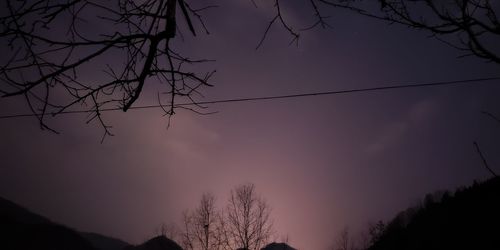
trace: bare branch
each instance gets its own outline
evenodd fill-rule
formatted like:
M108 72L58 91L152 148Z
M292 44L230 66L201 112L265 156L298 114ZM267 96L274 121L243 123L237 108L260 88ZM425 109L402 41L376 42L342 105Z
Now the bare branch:
M467 51L471 54L495 63L500 63L500 52L495 45L487 42L489 39L494 38L498 39L500 35L500 23L496 15L496 11L489 0L461 1L449 1L427 0L420 1L406 0L380 0L380 11L367 10L363 8L362 1L348 0L317 0L326 6L348 10L364 16L381 20L386 22L400 24L415 29L424 30L430 32L432 36L461 51ZM318 11L314 11L317 17Z
M494 177L498 177L498 176L489 166L479 147L479 145L474 141L473 143L478 154L480 156L484 166Z
M106 2L90 0L52 0L24 1L6 0L7 13L0 17L0 41L7 43L11 50L0 65L0 94L5 98L24 96L33 113L36 114L42 128L52 130L46 123L47 114L55 116L77 106L91 104L93 112L88 121L97 121L104 129L104 137L111 135L110 127L103 122L100 110L119 106L126 112L138 101L146 85L155 85L154 89L163 94L170 104L168 114L173 116L177 98L187 98L195 101L193 94L200 96L198 89L210 86L208 74L188 71L191 65L210 61L205 59L194 60L178 53L172 48L170 40L175 38L177 26L176 8L179 7L191 33L197 34L188 13L195 13L196 18L202 22L200 10L192 10L184 0L146 0L142 1L122 0ZM97 21L99 28L93 27Z

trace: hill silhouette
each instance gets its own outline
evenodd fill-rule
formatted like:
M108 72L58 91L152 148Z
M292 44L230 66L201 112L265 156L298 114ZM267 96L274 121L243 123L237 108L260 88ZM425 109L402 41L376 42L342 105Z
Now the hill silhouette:
M0 249L18 250L31 249L64 250L68 249L79 250L93 250L97 249L91 243L86 240L76 231L61 225L54 223L49 220L5 199L0 198Z
M80 235L88 241L95 247L102 250L121 250L130 245L130 244L126 242L119 239L113 238L108 236L104 236L100 234L89 232L84 232L86 233L81 232Z
M418 249L500 249L500 178L496 177L481 183L476 182L470 187L458 189L454 194L447 192L431 195L427 195L420 206L408 209L397 216L388 224L368 250Z
M4 198L0 197L0 222L7 222L11 221L26 224L48 224L53 223L49 219L34 213Z
M174 241L164 236L158 236L151 239L140 245L136 246L130 246L125 248L124 250L182 250L182 248Z
M31 249L64 250L98 250L118 250L122 249L129 244L120 240L93 233L82 233L68 227L56 223L25 208L10 201L0 197L0 249L19 250Z
M500 249L500 177L496 177L480 183L474 182L473 186L461 188L454 192L439 192L428 194L418 206L410 208L400 213L386 225L381 227L380 231L373 240L369 250L380 250L447 249ZM80 250L183 250L176 242L164 236L157 236L139 245L134 246L120 240L93 233L83 233L52 221L10 201L0 197L0 249L17 250L26 249L59 250L67 249ZM272 242L261 250L296 250L285 243L278 243Z
M62 225L55 223L44 217L32 212L25 208L10 201L0 197L0 249L17 250L35 249L46 250L183 250L176 242L163 236L155 237L138 246L133 246L121 240L94 233L88 232L83 233Z
M260 250L296 250L296 249L290 246L286 243L278 243L274 242L267 245L263 248Z

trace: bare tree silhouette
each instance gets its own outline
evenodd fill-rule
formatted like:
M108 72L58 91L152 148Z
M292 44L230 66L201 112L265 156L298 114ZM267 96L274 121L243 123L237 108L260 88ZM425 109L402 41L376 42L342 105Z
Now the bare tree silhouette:
M180 231L176 224L172 223L161 223L158 228L157 227L154 231L154 236L164 236L172 240L176 240L178 239L180 235Z
M177 108L186 108L200 113L203 107L196 104L197 97L202 96L203 87L211 86L210 79L215 71L201 69L197 64L211 61L206 59L191 59L187 53L171 45L183 30L195 36L200 30L208 34L202 15L203 11L217 6L208 5L193 7L185 0L116 0L108 1L86 0L6 0L0 2L0 44L5 45L0 62L0 93L2 97L22 96L39 122L42 129L54 130L46 124L47 117L58 115L83 105L90 115L88 121L97 121L104 130L103 137L111 135L110 127L103 119L102 112L119 107L124 111L131 109L148 86L153 86L158 93L157 98L166 115L170 118ZM329 27L327 14L332 10L342 9L364 16L429 32L432 36L462 52L462 56L475 56L496 63L500 63L500 52L498 46L500 35L500 23L497 14L500 3L487 0L459 0L449 1L427 0L389 0L367 1L345 0L304 0L315 21L303 31L318 27ZM282 0L273 0L275 12L257 43L257 48L261 46L273 25L278 24L290 34L293 42L298 41L300 32L287 22L282 5L288 3ZM193 102L195 106L180 106L178 100Z
M159 84L158 102L165 105L164 111L169 117L175 113L177 98L185 98L196 103L193 98L203 86L211 86L209 80L214 71L203 73L189 71L189 65L209 61L204 59L194 60L173 49L172 42L180 28L179 19L184 21L186 28L192 35L196 35L192 17L196 18L204 31L208 33L201 16L201 12L215 6L205 6L194 9L184 0L146 0L142 1L128 0L104 1L82 0L57 0L23 1L6 0L1 2L0 31L0 41L9 47L11 51L5 51L0 64L0 93L3 97L24 96L32 112L36 114L42 128L52 130L45 122L47 115L57 115L79 104L85 104L91 112L90 121L95 119L101 123L104 130L104 136L112 134L100 115L103 110L110 107L121 107L123 111L128 111L138 99L147 84ZM90 76L102 71L106 74L97 80ZM178 8L181 16L176 15Z
M319 26L325 28L330 26L327 13L332 9L340 9L347 10L360 15L384 21L393 24L400 24L409 28L428 31L435 38L462 52L462 56L475 56L496 63L500 63L500 50L498 46L500 39L500 21L497 16L500 6L499 2L487 0L456 0L452 1L426 0L419 1L411 0L388 0L368 1L346 0L307 0L310 4L315 20L313 24L301 30L308 30ZM290 33L294 41L298 39L299 35L283 18L281 5L283 0L275 0L275 17L270 21L261 41L263 41L271 27L278 20L282 23L284 28Z
M240 185L231 191L225 216L226 225L225 232L228 237L227 241L232 248L233 249L238 249L259 250L268 240L272 233L272 224L270 220L270 208L266 201L257 195L254 184L248 184L244 185Z
M356 250L355 242L351 235L350 236L349 229L346 227L345 226L339 234L334 244L334 246L332 246L332 250Z
M212 194L208 193L203 194L198 207L191 212L186 210L183 214L183 228L180 234L183 248L188 249L216 250L220 249L227 250L241 249L254 250L260 250L263 245L267 244L272 232L272 225L270 219L270 207L264 199L257 195L254 184L239 185L231 191L227 206L221 210L217 210L215 203L215 198Z
M189 212L188 210L184 211L182 215L183 227L181 235L181 242L182 248L188 250L192 250L195 248L194 244L194 240L192 236L192 217Z
M219 223L219 213L215 206L215 197L210 193L203 193L199 206L191 213L185 213L183 219L186 226L185 230L182 234L187 234L183 237L187 242L185 249L197 249L208 250L219 249L222 245L219 239L217 227L216 223Z

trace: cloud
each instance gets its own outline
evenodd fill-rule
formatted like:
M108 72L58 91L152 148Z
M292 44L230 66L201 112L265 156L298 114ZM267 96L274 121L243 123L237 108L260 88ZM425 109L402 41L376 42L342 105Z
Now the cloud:
M203 126L202 126L201 122L194 119L193 115L186 115L181 117L176 117L175 125L173 123L172 131L168 131L168 138L165 144L167 150L172 151L174 156L184 159L195 159L200 160L205 158L209 152L206 151L207 148L212 148L220 142L220 136L216 131Z
M431 122L433 117L439 112L439 104L436 100L430 99L426 99L414 103L404 114L401 118L394 121L389 122L382 128L373 141L366 146L365 151L370 154L377 154L397 144L401 143L405 136L411 131L427 123Z
M376 139L365 148L365 151L369 153L378 153L385 150L388 147L397 143L400 139L403 136L407 133L409 126L409 122L399 121L395 121L397 122L392 122L385 126L383 130L379 133Z
M438 111L439 110L439 106L436 100L428 99L421 101L414 104L410 109L408 113L408 117L409 121L414 123L425 122L432 118Z

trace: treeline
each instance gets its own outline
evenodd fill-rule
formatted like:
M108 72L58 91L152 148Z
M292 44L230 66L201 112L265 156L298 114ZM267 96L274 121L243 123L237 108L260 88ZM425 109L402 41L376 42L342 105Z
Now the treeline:
M436 249L500 249L500 178L496 177L481 183L475 182L471 187L461 188L454 192L439 192L427 195L419 205L408 209L400 213L396 217L386 224L381 222L369 227L369 240L364 244L356 242L349 237L347 230L343 231L337 238L334 250L358 250L362 249L375 250Z
M163 225L159 230L158 234L164 235L176 241L186 250L232 250L236 249L259 250L268 243L273 232L272 224L270 218L271 209L267 202L257 193L253 184L245 184L236 187L230 191L229 198L225 206L217 209L215 196L210 193L203 194L197 207L192 210L185 211L182 216L182 226Z

